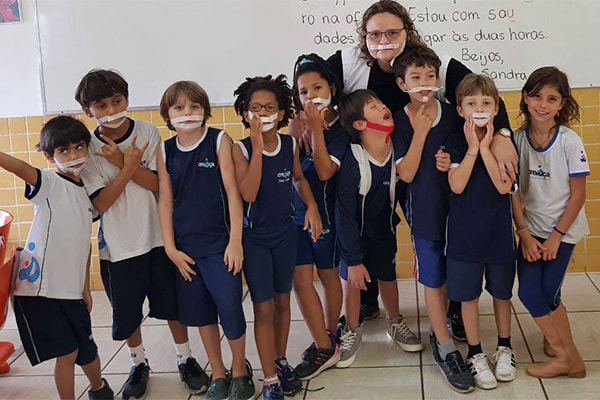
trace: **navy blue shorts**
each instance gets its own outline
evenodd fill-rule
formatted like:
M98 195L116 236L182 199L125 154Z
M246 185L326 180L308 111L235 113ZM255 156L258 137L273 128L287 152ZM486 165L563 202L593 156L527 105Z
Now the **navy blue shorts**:
M419 282L425 286L431 288L440 288L446 283L446 258L444 253L445 243L443 240L430 240L417 238L413 236L413 244L415 252L415 273Z
M474 300L481 295L484 275L486 282L485 288L495 299L504 300L509 300L512 296L512 290L515 277L516 267L516 263L506 264L475 263L459 261L447 257L447 276L448 298L453 301L462 302Z
M150 309L149 316L155 318L165 320L177 320L177 312L176 277L177 269L167 256L163 247L158 247L145 254L113 263L107 260L101 260L101 274L105 290L113 308L113 317L112 336L114 340L124 340L130 337L140 325L144 316L142 306L146 297L148 297Z
M97 357L97 347L92 337L91 320L85 304L82 300L53 299L44 297L26 296L14 296L14 309L20 337L27 355L33 367L44 361L66 355L78 350L76 364L84 366L94 361Z
M198 274L192 277L191 282L185 280L181 274L177 272L177 300L179 321L186 326L199 326L216 325L219 319L226 337L230 340L239 339L246 331L246 324L242 304L242 287L241 274L234 275L228 271L227 266L224 262L224 253L194 259L196 263L190 267Z
M296 264L296 227L292 222L282 227L272 229L244 228L243 235L244 261L243 269L253 302L258 303L267 301L274 298L275 293L286 294L290 293L292 288L292 282Z
M362 237L363 255L363 264L366 268L373 283L376 280L387 282L391 282L396 280L395 261L395 257L397 248L397 244L395 234L390 236L381 238L370 238ZM340 265L340 275L344 280L348 281L348 264L342 259Z
M339 267L340 255L337 246L335 225L324 228L316 243L313 241L309 230L304 231L302 226L296 224L297 236L297 252L296 265L315 265L320 269L330 269Z

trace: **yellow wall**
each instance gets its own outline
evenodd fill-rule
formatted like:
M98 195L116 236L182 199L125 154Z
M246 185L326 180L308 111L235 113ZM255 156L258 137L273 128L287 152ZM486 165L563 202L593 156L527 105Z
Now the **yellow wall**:
M582 137L585 144L592 175L588 177L586 211L591 231L590 236L580 242L576 247L569 271L573 272L592 271L600 271L600 88L575 89L576 98L582 107L581 122L572 128ZM52 116L35 116L35 117L0 119L0 150L26 161L37 167L44 168L50 167L43 155L35 150L35 146L39 141L39 133L43 123ZM23 197L24 183L3 169L0 173L0 207L16 216L8 243L23 246L26 239L33 216L33 206ZM397 270L400 277L411 277L413 270L413 252L408 228L404 220L398 230ZM235 139L241 139L246 133L232 107L221 107L213 109L213 117L209 122L211 126L224 129ZM162 138L166 139L172 135L157 111L137 111L129 113L132 118L151 122L159 128ZM513 128L518 126L518 103L521 96L518 92L503 93ZM95 236L93 238L92 283L94 288L101 288L98 254ZM80 115L91 130L95 127L95 121Z

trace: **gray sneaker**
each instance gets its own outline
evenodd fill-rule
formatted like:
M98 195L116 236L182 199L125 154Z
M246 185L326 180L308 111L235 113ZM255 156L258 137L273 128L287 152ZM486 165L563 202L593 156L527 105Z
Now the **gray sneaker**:
M405 351L408 352L417 352L423 350L423 345L413 332L409 328L404 318L401 315L391 319L386 318L386 327L387 335Z
M341 357L340 358L336 365L337 368L346 368L351 366L354 362L362 341L362 333L360 324L355 330L350 330L349 325L346 324L342 333L340 340L341 341L340 348Z

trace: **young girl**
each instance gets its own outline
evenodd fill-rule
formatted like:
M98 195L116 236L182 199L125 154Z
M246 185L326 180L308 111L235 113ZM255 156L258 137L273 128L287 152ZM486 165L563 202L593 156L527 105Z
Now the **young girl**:
M242 232L242 201L236 184L231 153L232 141L224 131L207 127L205 122L211 117L211 109L207 93L195 82L179 81L170 86L161 98L160 111L169 128L178 134L164 143L161 154L157 156L160 189L159 206L160 221L167 254L180 271L177 285L179 321L184 325L198 327L212 370L212 381L205 396L206 399L252 399L255 394L252 371L245 361L245 339L246 325L242 305L241 271L243 259L241 238ZM225 368L221 352L218 319L229 342L233 358L231 374ZM204 387L197 389L198 393L206 390L207 378Z
M326 369L336 364L340 357L339 349L334 335L342 304L342 291L339 275L339 253L337 249L335 221L335 177L350 141L349 136L342 127L334 107L338 103L340 83L324 60L315 54L301 55L295 65L294 85L293 89L296 108L303 111L299 114L310 133L312 151L305 149L300 150L300 159L303 173L309 183L318 207L323 226L323 232L316 242L312 241L310 232L303 231L306 206L294 191L295 218L297 234L297 250L296 269L294 275L294 286L300 309L315 342L304 352L302 362L294 369L301 380L311 379ZM319 278L325 291L325 311L313 284L313 264L316 265Z
M575 244L589 232L583 207L586 199L586 176L591 175L582 141L578 135L568 127L571 121L578 118L578 105L572 95L566 75L555 67L543 67L533 72L523 87L520 111L524 119L523 125L514 133L520 156L520 195L513 197L513 208L514 218L520 240L520 252L518 260L519 296L544 335L544 350L551 360L529 365L526 371L529 375L540 378L549 378L561 375L582 379L586 374L585 365L574 343L565 307L561 304L560 293L562 284Z
M234 106L245 127L250 129L250 136L237 143L233 150L236 177L245 205L243 245L245 254L244 271L254 306L256 344L265 378L262 395L266 399L283 399L283 393L292 394L301 389L301 384L285 357L291 318L290 309L290 294L296 259L296 232L294 224L293 182L307 208L303 229L310 229L312 240L316 241L321 233L322 227L317 206L308 183L303 175L294 137L278 133L277 129L286 126L293 113L291 107L291 90L282 74L275 79L270 76L249 78L234 91L236 98Z

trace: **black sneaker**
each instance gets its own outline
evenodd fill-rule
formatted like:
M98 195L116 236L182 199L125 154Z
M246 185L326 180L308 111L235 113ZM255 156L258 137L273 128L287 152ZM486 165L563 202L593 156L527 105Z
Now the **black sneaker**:
M456 313L448 316L447 319L447 323L451 336L455 339L461 341L467 341L466 333L463 322L461 313Z
M447 355L445 360L442 360L439 351L436 337L434 335L430 335L430 341L434 359L447 382L452 389L460 393L467 393L473 391L475 388L475 381L472 374L467 367L462 357L461 353L457 350Z
M89 400L105 400L110 399L110 400L114 399L114 393L112 389L110 387L107 381L103 378L102 379L103 383L104 381L104 385L103 387L99 389L94 391L90 390L88 392L88 396Z
M380 314L380 309L378 305L374 306L363 304L360 307L360 323L362 323L362 321L366 321L371 320L377 318Z
M123 399L128 399L131 397L138 399L142 398L145 395L149 378L149 374L150 368L147 359L145 362L131 367L130 374L123 387L122 395Z
M286 358L279 358L275 360L276 372L281 384L282 389L284 394L288 396L292 396L296 393L302 390L302 384L295 372L293 368L289 365Z
M181 381L183 382L191 394L195 395L203 393L207 391L210 379L198 363L194 357L188 357L185 363L178 364L179 373Z
M318 349L313 343L303 354L301 363L295 367L295 372L300 380L308 380L317 376L325 370L334 366L339 360L341 356L338 345L334 336L329 334L329 336L331 347L328 349Z

